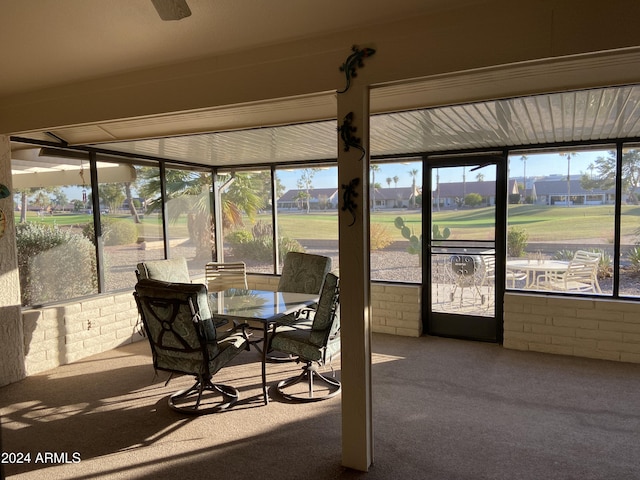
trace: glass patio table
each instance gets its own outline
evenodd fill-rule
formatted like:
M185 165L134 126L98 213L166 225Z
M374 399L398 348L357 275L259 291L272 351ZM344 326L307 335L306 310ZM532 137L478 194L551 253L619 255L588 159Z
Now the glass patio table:
M262 384L265 404L268 403L266 380L266 360L267 356L266 345L270 327L277 323L280 318L314 304L318 302L319 294L311 294L231 288L221 291L209 291L209 304L214 317L242 321L252 320L263 324L262 371Z

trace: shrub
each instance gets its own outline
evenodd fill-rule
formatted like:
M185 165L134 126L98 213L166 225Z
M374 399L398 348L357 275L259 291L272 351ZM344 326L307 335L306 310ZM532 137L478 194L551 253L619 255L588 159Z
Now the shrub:
M249 232L245 230L235 230L225 234L224 238L225 242L229 243L231 245L238 245L242 243L246 243L253 240L253 235Z
M138 231L136 225L129 220L115 219L102 216L101 219L102 235L105 246L126 245L136 243L138 239ZM95 236L93 222L83 225L83 233L90 241L95 243Z
M252 229L252 233L245 230L236 230L225 235L225 240L231 247L233 254L236 258L240 258L262 262L268 262L272 260L273 256L273 237L271 225L260 221ZM278 243L281 260L290 251L295 251L304 252L304 249L298 241L287 237L280 237Z
M574 257L575 253L573 250L566 249L562 249L555 252L552 258L555 260L568 261L569 261Z
M464 204L472 207L481 205L483 203L483 199L481 195L477 193L470 193L466 195L464 200Z
M508 256L513 257L519 257L523 256L526 247L528 242L528 235L523 229L516 227L512 227L508 229L507 242L507 250Z
M94 245L83 236L72 234L70 231L35 223L17 224L16 234L22 305L32 305L68 299L97 292L97 268Z
M628 251L627 256L631 263L630 267L633 273L640 274L640 244L637 244Z
M104 235L105 243L106 246L135 244L137 242L138 236L137 226L132 222L128 220L112 220L107 223L107 231ZM103 228L105 224L103 219Z
M387 228L383 225L375 223L370 225L370 248L372 251L382 249L391 244L392 243L392 239Z

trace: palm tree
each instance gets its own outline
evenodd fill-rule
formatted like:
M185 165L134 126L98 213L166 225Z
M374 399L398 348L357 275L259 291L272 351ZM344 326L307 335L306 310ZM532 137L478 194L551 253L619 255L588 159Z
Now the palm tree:
M416 178L419 172L419 170L417 169L413 169L409 171L409 173L412 177L412 205L414 209L416 206Z
M462 176L463 182L463 193L461 202L461 206L464 206L465 202L466 194L466 166L463 166L463 171Z
M523 183L524 187L523 196L521 200L521 203L526 203L526 192L527 188L526 179L526 166L527 156L523 154L520 158L520 159L523 163Z
M399 182L399 178L397 175L393 177L393 180L396 188L397 188L398 180Z
M166 195L169 221L175 223L182 215L186 215L188 232L196 247L196 256L210 258L215 245L215 231L210 212L212 189L210 173L175 169L167 169L165 174L166 178ZM226 190L220 198L223 228L243 225L242 214L246 214L250 219L254 218L258 210L263 207L262 200L255 192L250 174L232 174L228 182ZM157 168L141 168L140 179L145 180L139 190L143 198L151 198L146 207L147 214L161 209L160 182Z
M372 184L371 193L372 210L375 210L375 188L376 190L375 173L379 171L380 171L380 166L376 164L372 164L371 163L370 168L372 175L372 179L371 186Z
M567 156L567 207L570 207L570 201L571 197L570 188L570 161L572 156L576 156L578 152L562 152L558 154L563 157Z
M393 180L391 177L387 177L386 180L387 185L388 183L388 188L390 188L390 186Z

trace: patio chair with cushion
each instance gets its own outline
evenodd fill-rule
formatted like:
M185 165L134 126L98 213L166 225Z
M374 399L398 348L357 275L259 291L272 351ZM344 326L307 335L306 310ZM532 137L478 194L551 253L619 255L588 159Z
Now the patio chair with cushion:
M277 328L274 333L270 335L268 345L269 350L274 350L297 357L297 362L303 362L302 373L298 376L281 381L277 385L277 389L281 395L288 399L307 402L328 399L340 393L341 385L335 377L335 371L332 379L319 372L318 368L330 364L332 357L340 351L339 281L337 276L328 273L325 278L317 308L310 326L306 328L297 328L295 324ZM314 385L316 381L324 383L328 389L319 394ZM308 385L306 390L299 391L293 386L304 381Z
M136 273L138 280L143 279L152 279L170 282L187 283L191 282L186 259L182 257L177 258L162 260L155 260L138 263Z
M149 279L142 279L136 285L134 295L152 352L154 369L177 374L193 375L195 379L193 386L171 395L168 402L171 408L182 413L193 414L211 413L230 407L238 400L238 390L232 386L213 383L212 377L242 351L248 349L248 338L243 327L230 330L223 335L218 334L212 320L208 302L206 285L187 283L173 283Z
M320 293L326 274L330 272L332 264L331 258L324 256L310 254L298 252L288 252L285 257L282 271L278 286L278 291L315 294Z
M566 271L556 272L551 271L537 277L537 288L543 290L549 290L569 292L585 292L602 293L597 277L601 254L596 252L590 252L578 250L568 265Z
M299 252L288 252L285 257L283 268L277 290L286 292L316 294L320 294L326 275L331 271L332 261L330 257ZM297 324L297 328L309 328L311 319L318 305L312 305L302 310L289 314L279 319L279 325ZM268 361L277 362L296 360L294 356L289 355L283 356L276 354L268 354Z

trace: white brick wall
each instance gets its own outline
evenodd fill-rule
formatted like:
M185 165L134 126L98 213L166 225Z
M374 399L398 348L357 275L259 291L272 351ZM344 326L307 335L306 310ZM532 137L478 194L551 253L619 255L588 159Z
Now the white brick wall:
M508 348L636 363L640 363L640 303L634 302L606 299L554 297L509 293L505 295L504 314L504 346Z
M405 336L417 337L422 334L421 305L421 286L376 283L371 285L372 321L372 328L374 332Z
M25 369L27 375L32 375L58 366L76 361L91 355L109 350L122 345L144 339L137 332L136 327L138 315L132 292L110 295L105 295L77 302L38 309L23 310L24 339L25 345Z
M640 303L608 299L572 298L508 293L505 297L504 320L504 347L509 348L636 363L640 363ZM123 345L145 339L136 332L138 316L133 295L129 292L112 295L106 295L69 304L23 311L26 374L31 375ZM422 334L420 286L376 283L371 286L372 314L372 331L381 333L417 337ZM249 288L275 290L278 283L278 276L248 275Z
M421 308L421 286L374 283L371 288L372 316L372 332L385 333L404 336L419 337L422 333ZM247 279L249 288L276 291L279 280L279 276L259 275L248 275Z

